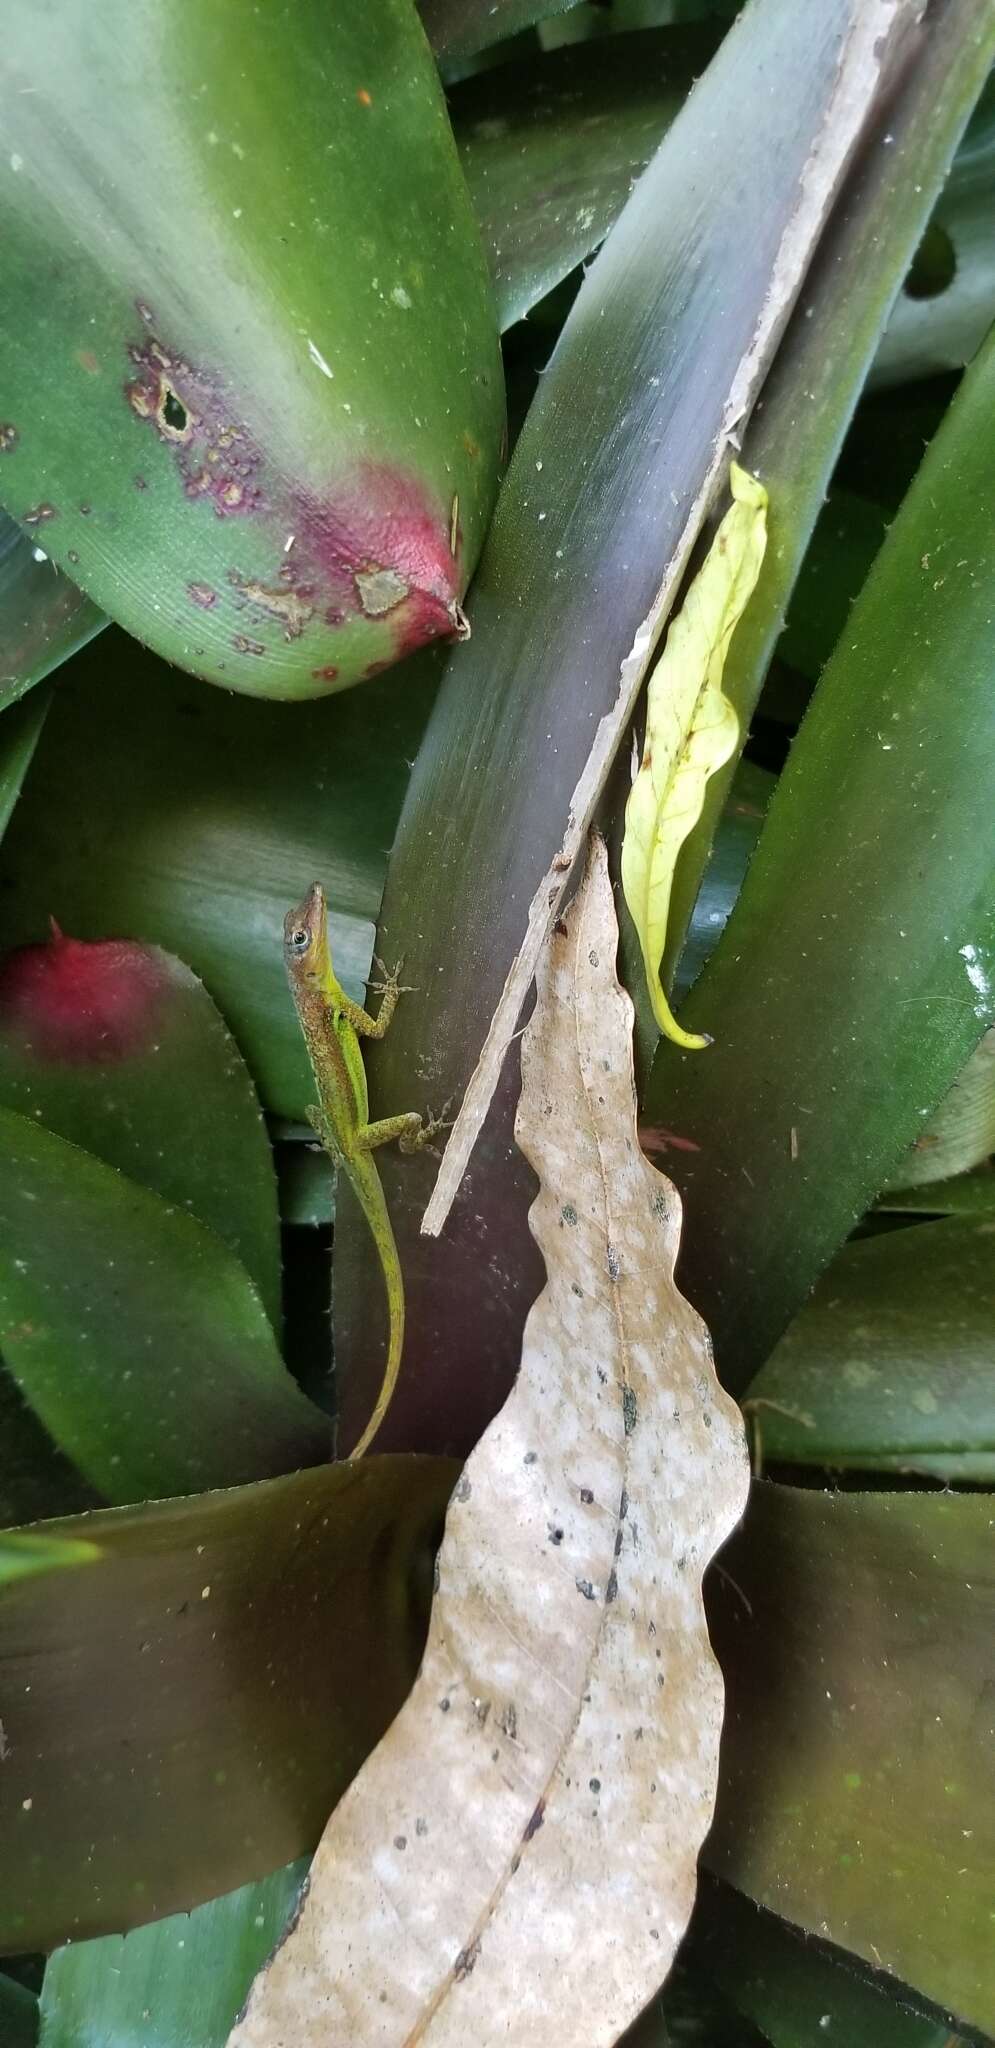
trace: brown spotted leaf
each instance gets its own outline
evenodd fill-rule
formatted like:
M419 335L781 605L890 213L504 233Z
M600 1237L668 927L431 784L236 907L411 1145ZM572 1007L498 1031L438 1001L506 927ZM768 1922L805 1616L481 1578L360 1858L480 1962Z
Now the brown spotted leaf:
M428 1645L418 1681L398 1719L337 1808L319 1848L298 1925L258 1980L228 2048L278 2048L279 2043L430 2044L430 2048L592 2048L614 2042L664 1978L691 1911L698 1851L712 1817L723 1689L705 1628L700 1582L708 1561L741 1514L749 1481L739 1416L715 1380L706 1328L673 1284L681 1214L676 1192L638 1151L628 1001L615 976L617 928L604 848L596 842L580 894L540 968L537 1008L525 1039L517 1139L541 1180L531 1220L549 1278L527 1321L516 1388L467 1463L450 1505Z

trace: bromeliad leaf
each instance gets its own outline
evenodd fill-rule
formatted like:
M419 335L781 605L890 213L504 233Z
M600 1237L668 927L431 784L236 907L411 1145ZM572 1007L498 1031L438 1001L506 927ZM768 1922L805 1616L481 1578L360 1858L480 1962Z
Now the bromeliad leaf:
M733 755L739 732L737 714L721 689L722 676L730 639L756 585L765 550L767 493L758 481L733 463L729 475L734 504L723 519L704 563L669 631L664 652L649 682L643 758L627 802L621 862L623 892L639 938L654 1015L662 1033L685 1048L700 1049L710 1042L706 1035L685 1033L673 1017L659 978L674 872L679 851L701 814L706 781Z
M95 1561L100 1555L98 1544L89 1541L35 1531L11 1530L0 1535L0 1588L12 1581L41 1573Z

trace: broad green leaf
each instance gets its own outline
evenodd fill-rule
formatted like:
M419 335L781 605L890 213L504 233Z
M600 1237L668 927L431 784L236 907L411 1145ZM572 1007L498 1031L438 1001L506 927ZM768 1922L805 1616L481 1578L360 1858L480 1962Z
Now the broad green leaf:
M986 0L955 0L942 16L927 14L919 28L915 58L885 105L830 223L763 391L763 400L744 434L742 461L765 480L771 499L770 542L763 581L730 650L724 689L738 711L742 732L748 732L789 606L794 627L793 594L851 419L890 312L977 96L995 57L995 19ZM887 506L898 503L946 402L927 387L928 403L913 410L905 394L884 394L860 408L842 454L859 438L868 458L859 471L842 479ZM732 762L709 783L701 823L685 847L675 878L670 931L662 978L668 988L733 769ZM796 661L798 634L789 627L784 651ZM896 466L903 478L893 499L889 488ZM845 594L855 598L861 580L858 574ZM867 412L867 431L855 433Z
M944 2018L924 2012L904 1986L874 1970L863 1969L855 1957L812 1941L771 1913L759 1910L727 1886L705 1880L699 1891L698 1905L684 1952L685 1969L692 1983L706 1983L721 1992L743 2015L754 2022L772 2048L824 2048L827 2040L850 2048L969 2048L965 2039Z
M983 1163L995 1150L995 1030L989 1030L969 1057L968 1061L912 1148L889 1177L887 1187L907 1188L953 1177ZM976 964L968 951L962 955L968 968Z
M230 689L277 698L311 697L347 687L436 637L466 631L459 604L482 540L498 475L504 395L490 280L454 147L439 79L410 0L373 0L358 9L297 0L290 25L279 7L246 12L239 0L131 0L53 0L43 16L15 13L4 35L7 116L0 174L6 315L0 345L4 411L0 479L2 505L104 610L167 658Z
M0 1528L78 1512L102 1505L100 1491L90 1486L52 1439L5 1368L0 1363Z
M47 731L0 855L0 946L36 941L52 913L68 931L93 940L121 934L157 944L190 964L216 1001L246 1060L266 1106L301 1122L314 1090L282 963L282 922L286 910L316 877L324 881L331 905L330 928L338 971L351 995L362 997L385 870L409 770L433 696L436 663L431 652L408 664L402 684L391 674L354 693L294 709L233 699L169 668L113 628L62 672ZM27 706L0 719L0 745L7 720L29 715Z
M991 2032L995 2020L995 1979L991 1967L991 1874L995 1852L995 1806L983 1795L990 1767L990 1649L995 1623L991 1559L993 1503L985 1494L837 1493L759 1485L743 1528L722 1554L710 1605L712 1637L726 1673L727 1703L717 1817L703 1855L710 1869L780 1916L895 1975L962 2022Z
M716 46L715 5L655 6L617 0L612 9L576 7L543 29L543 49L459 83L449 97L462 164L492 266L502 326L530 311L542 294L597 248L680 103L681 77L690 62L685 92ZM876 386L961 367L976 351L995 312L995 277L989 229L995 178L995 95L989 87L968 128L928 229L931 166L934 149L951 146L944 134L944 94L924 152L899 212L917 209L923 241L907 245L902 273L892 278L889 262L874 286L903 284L877 352L872 375ZM902 121L894 122L890 107L880 135L901 152ZM897 215L888 225L889 241L900 228Z
M802 11L785 0L762 0L739 18L668 132L583 281L516 445L473 591L474 639L448 667L410 783L384 898L378 952L404 956L417 987L369 1064L374 1115L411 1107L412 1075L420 1078L427 1106L475 1094L446 1147L452 1178L517 1025L538 951L558 905L714 486L727 474L730 415L749 405L816 240L840 167L856 144L877 82L892 11L862 6L857 34L850 0ZM408 1366L386 1425L391 1443L413 1446L472 1444L516 1372L522 1319L539 1282L527 1225L528 1179L509 1141L515 1085L511 1059L443 1240L421 1234L434 1161L382 1161L406 1278ZM369 1338L374 1280L355 1207L344 1197L335 1232L335 1310L346 1444L369 1409L382 1354Z
M619 2048L769 2048L769 2043L752 2022L740 2014L714 1982L692 1974L683 1964L683 1950L663 1987L634 2026L621 2037Z
M310 1226L331 1224L334 1218L335 1177L324 1149L315 1146L313 1130L299 1126L293 1136L287 1135L278 1142L275 1153L279 1185L280 1216L283 1224Z
M0 720L0 838L6 830L43 727L49 703L49 693L37 692L30 703L8 711Z
M991 226L995 194L995 80L990 80L975 112L884 335L874 368L874 382L882 385L963 367L976 354L995 315L995 256Z
M850 1245L834 1260L750 1387L743 1406L752 1426L756 1459L846 1468L925 1473L950 1480L991 1481L995 1476L995 1392L991 1364L995 1309L995 1250L992 1220L950 1218L874 1236Z
M693 984L718 943L733 908L755 848L775 781L773 774L742 757L715 835L708 863L696 901L675 978L675 993L681 998Z
M0 1971L0 2035L6 2048L36 2048L38 2037L38 2006L34 1994L25 1987Z
M889 520L885 507L838 486L831 488L818 517L797 576L786 623L778 639L776 659L814 682L834 649L881 544ZM779 575L776 563L771 563L772 574ZM766 691L761 706L768 708Z
M917 1213L937 1216L948 1215L981 1216L995 1214L995 1172L988 1168L944 1182L936 1182L906 1189L887 1189L879 1199L878 1207L884 1211Z
M832 1257L953 1081L995 1012L995 824L989 767L995 742L995 625L988 588L995 564L995 334L955 399L888 534L838 650L824 672L771 802L757 851L729 926L682 1012L688 1028L706 1020L716 1039L706 1059L688 1061L662 1043L643 1105L644 1120L679 1131L697 1147L667 1160L685 1203L683 1282L710 1327L723 1375L739 1390L752 1378Z
M100 1554L98 1545L90 1541L16 1530L0 1531L0 1592L10 1584L23 1578L96 1561Z
M206 1223L239 1256L258 1288L274 1328L280 1321L280 1246L272 1157L257 1099L237 1048L202 983L173 955L120 938L92 944L68 938L56 929L48 943L17 950L0 962L0 1102L78 1145Z
M573 5L575 0L417 0L428 39L439 57L455 57L471 55L493 43L514 35L546 17Z
M254 1975L280 1939L307 1872L306 1862L299 1862L194 1909L116 1936L61 1947L48 1960L40 1999L40 2048L136 2048L222 2048Z
M674 1019L660 982L659 971L665 941L673 876L679 851L701 813L706 782L730 757L740 736L736 712L722 690L722 675L730 640L756 585L765 552L767 495L762 485L733 462L730 472L731 506L720 525L705 560L669 628L663 653L649 680L643 755L627 801L621 857L622 889L640 941L649 993L659 1030L681 1047L700 1050L710 1042L706 1035L685 1033Z
M710 23L690 30L672 29L614 36L600 43L532 53L512 67L505 64L459 84L450 95L450 111L461 162L490 263L502 329L524 316L600 244L720 38Z
M0 1680L9 1750L0 1778L0 1947L17 1952L116 1931L178 1911L263 1876L312 1848L334 1804L405 1698L421 1653L430 1591L431 1549L457 1470L444 1462L376 1457L356 1467L330 1466L247 1487L46 1524L45 1535L97 1542L102 1555L93 1567L21 1581L0 1599Z
M287 1374L262 1304L242 1264L206 1226L106 1164L12 1111L0 1110L0 1342L10 1373L56 1442L107 1500L121 1502L232 1484L320 1462L331 1452L328 1425Z
M59 574L34 535L23 533L13 522L0 513L0 711L10 705L103 627L106 619L67 578ZM3 431L0 427L0 456Z

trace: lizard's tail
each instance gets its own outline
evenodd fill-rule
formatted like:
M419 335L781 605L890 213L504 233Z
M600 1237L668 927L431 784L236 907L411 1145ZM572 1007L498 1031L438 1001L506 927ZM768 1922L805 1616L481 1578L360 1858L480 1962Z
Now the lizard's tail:
M387 1355L383 1379L374 1409L359 1439L348 1455L348 1462L354 1462L364 1455L378 1432L390 1405L398 1377L404 1341L404 1291L399 1258L385 1199L378 1175L371 1161L366 1161L370 1168L369 1174L360 1172L351 1177L374 1241L384 1277L389 1321Z

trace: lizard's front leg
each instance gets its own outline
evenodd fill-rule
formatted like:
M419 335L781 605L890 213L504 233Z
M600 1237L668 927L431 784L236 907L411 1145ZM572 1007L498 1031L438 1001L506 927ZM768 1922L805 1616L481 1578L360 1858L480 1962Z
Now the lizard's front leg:
M424 1120L418 1112L404 1113L358 1126L354 1139L357 1149L368 1151L397 1139L402 1152L411 1153L427 1147L440 1132L449 1127L445 1111L439 1116L430 1116Z

